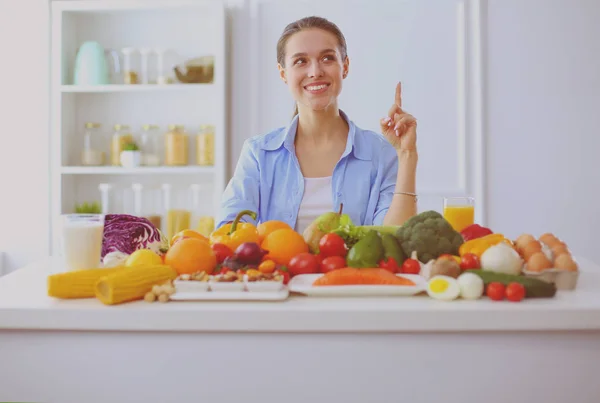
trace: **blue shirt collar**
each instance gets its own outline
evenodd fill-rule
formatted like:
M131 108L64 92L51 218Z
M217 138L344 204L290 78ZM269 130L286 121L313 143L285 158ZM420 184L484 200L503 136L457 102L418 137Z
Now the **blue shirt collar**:
M285 127L278 131L274 132L272 136L266 136L260 148L265 150L272 151L279 149L282 145L290 152L294 152L294 141L297 130L299 116L295 115L291 122ZM345 151L342 156L343 158L352 152L357 159L366 160L371 160L372 154L370 144L362 139L360 135L361 130L354 124L342 110L340 110L340 116L345 119L349 126L348 138Z

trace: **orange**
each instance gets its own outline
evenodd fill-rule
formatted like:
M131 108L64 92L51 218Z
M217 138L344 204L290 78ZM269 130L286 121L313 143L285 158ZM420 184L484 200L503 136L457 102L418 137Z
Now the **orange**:
M170 247L178 241L185 238L195 238L203 240L207 242L209 242L208 238L203 235L197 231L190 229L186 229L179 232L173 236L170 242Z
M203 271L211 274L217 264L217 259L209 243L197 238L183 238L172 245L165 255L165 263L171 267L179 274L190 274Z
M288 224L282 221L275 220L271 220L259 224L257 227L259 238L259 242L262 243L266 236L276 230L281 229L292 229Z
M300 234L292 229L284 229L275 230L266 236L262 244L262 248L268 250L268 255L270 259L281 265L288 265L291 259L300 253L309 252L309 248L308 245Z

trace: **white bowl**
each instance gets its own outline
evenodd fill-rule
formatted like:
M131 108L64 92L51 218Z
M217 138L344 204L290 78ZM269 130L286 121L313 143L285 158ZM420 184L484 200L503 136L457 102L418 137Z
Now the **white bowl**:
M179 292L205 292L209 290L209 283L206 281L182 280L176 280L172 283L174 283L175 289Z
M249 292L279 292L283 287L283 281L246 281L246 287Z
M210 281L210 287L211 291L216 292L238 292L245 291L245 284L242 282L226 282Z

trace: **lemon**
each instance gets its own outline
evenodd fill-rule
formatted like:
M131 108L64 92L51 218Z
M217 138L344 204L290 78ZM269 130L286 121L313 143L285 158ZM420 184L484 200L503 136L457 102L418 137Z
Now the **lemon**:
M163 263L161 257L157 254L151 250L147 249L139 249L132 253L127 259L124 266L128 267L140 265L160 265Z

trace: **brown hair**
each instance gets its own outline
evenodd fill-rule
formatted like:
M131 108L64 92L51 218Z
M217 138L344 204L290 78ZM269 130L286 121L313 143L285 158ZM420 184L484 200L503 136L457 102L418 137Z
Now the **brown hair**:
M277 43L277 62L283 67L285 67L285 47L289 38L296 33L305 29L316 28L321 29L333 34L337 38L342 59L345 60L347 56L347 47L345 38L338 26L332 22L324 18L316 16L309 16L293 22L287 25ZM295 105L293 116L297 115L298 111L297 105Z

